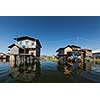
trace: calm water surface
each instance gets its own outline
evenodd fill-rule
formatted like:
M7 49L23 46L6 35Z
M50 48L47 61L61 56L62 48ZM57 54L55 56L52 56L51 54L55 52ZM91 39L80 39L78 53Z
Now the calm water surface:
M4 62L0 62L0 82L5 83L87 83L96 82L100 82L100 64L96 64L92 63L92 64L90 63L86 64L86 66L85 71L83 67L82 68L80 64L80 68L78 63L78 66L77 64L73 65L73 68L67 68L63 66L58 64L59 63L48 61L42 61L39 63L38 61L38 64L30 65L21 65L16 67L12 64L14 63Z

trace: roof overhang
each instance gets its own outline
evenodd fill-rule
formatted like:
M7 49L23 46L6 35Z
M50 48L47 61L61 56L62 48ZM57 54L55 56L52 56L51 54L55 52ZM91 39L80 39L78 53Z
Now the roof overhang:
M8 46L8 48L13 48L11 47L15 46L21 49L25 49L15 44L11 44L13 45Z

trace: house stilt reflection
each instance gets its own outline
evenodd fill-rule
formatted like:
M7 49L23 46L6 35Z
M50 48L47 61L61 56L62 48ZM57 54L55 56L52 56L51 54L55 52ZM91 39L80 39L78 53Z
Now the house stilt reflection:
M25 65L20 65L16 67L14 66L15 67L11 67L10 75L17 81L20 82L37 82L40 76L41 71L40 66L40 62L39 62L32 64L28 64L24 66Z

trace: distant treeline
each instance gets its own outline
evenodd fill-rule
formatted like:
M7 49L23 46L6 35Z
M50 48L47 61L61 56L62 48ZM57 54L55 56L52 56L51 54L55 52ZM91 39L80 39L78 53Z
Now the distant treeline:
M46 61L50 61L57 62L59 60L54 56L42 56L41 55L40 60Z

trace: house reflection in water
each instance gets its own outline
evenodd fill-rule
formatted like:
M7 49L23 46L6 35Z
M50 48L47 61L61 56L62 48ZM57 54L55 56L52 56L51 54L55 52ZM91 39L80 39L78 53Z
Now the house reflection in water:
M87 64L86 62L86 71L92 71L92 63L88 62Z
M13 61L9 61L9 64L11 68L15 67L15 62Z
M0 59L0 62L6 63L8 61L5 59Z
M20 65L16 67L14 67L14 63L12 62L10 62L11 69L10 74L10 76L16 80L16 82L37 82L40 76L40 71L41 73L40 66L40 62L34 63L35 64L30 64Z
M74 77L75 75L79 75L80 74L84 71L88 71L88 72L92 70L92 63L90 62L85 63L85 68L84 65L81 61L76 63L77 62L72 62L70 59L66 64L62 65L63 64L58 63L58 70L64 74L65 78Z

